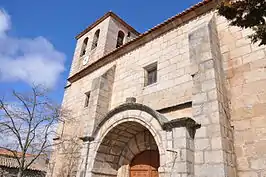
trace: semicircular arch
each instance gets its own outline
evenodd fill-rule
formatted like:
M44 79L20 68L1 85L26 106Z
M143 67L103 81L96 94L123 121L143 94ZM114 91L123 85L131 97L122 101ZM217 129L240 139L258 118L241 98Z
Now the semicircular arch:
M163 149L162 142L164 137L164 133L166 133L162 128L160 122L159 124L158 120L153 117L149 114L145 112L134 110L127 110L129 111L124 111L114 115L114 116L109 118L101 127L97 132L96 136L94 136L94 141L99 142L103 142L102 141L107 134L115 127L120 124L127 122L134 122L138 123L147 129L151 134L154 138L157 145L160 153L164 153L164 147ZM100 145L100 143L99 143L96 148L97 150Z
M106 122L112 117L119 115L122 113L127 117L123 117L123 118L127 118L130 116L136 116L138 117L142 115L142 117L146 119L143 119L149 122L151 119L152 118L158 122L161 127L167 122L168 122L168 119L158 112L147 106L142 104L129 102L131 103L125 103L113 109L106 114L103 118L96 126L93 132L92 136L95 137L98 133L98 132L105 123ZM132 115L127 115L128 111L129 113L131 110L131 113L134 112Z
M138 110L130 110L120 111L110 117L103 122L96 133L95 133L92 150L94 152L91 159L95 159L91 163L91 171L95 170L95 167L100 165L95 162L101 157L106 156L106 158L113 159L110 161L115 161L116 167L111 168L118 170L118 168L124 164L129 164L135 155L145 150L150 149L158 149L160 155L165 153L165 149L163 145L163 141L165 141L166 133L163 129L159 121L154 116L150 114L145 111ZM138 136L143 138L148 137L150 144L144 143L139 143ZM139 150L129 150L128 146L132 147L135 145L127 145L135 141ZM131 132L139 128L142 127L142 133L141 131L134 133ZM135 135L127 135L131 133ZM163 160L159 162L164 163ZM101 152L105 150L107 152ZM123 158L127 156L129 158ZM133 136L135 140L133 141ZM112 152L109 154L107 153Z

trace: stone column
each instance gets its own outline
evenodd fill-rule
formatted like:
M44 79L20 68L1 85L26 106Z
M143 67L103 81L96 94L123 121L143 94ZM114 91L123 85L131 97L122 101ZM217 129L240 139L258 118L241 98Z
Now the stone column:
M91 165L90 162L90 157L92 153L93 152L90 152L92 141L95 139L92 137L85 137L81 138L83 142L81 150L81 157L79 161L79 168L77 172L77 177L90 177L91 175L88 169L89 169Z
M159 169L160 176L167 177L184 177L193 176L194 172L194 143L193 139L195 134L196 129L200 127L200 125L190 118L179 118L181 119L176 119L169 122L165 123L164 127L166 131L166 142L165 163Z
M195 133L195 162L194 171L195 177L236 177L235 169L232 132L229 120L230 117L228 113L228 102L226 96L225 82L219 46L219 42L216 29L216 25L214 19L211 19L210 21L200 26L194 31L189 34L189 41L190 59L192 64L191 69L191 74L193 78L194 87L193 90L193 100L192 104L193 112L193 119L197 122L201 124L201 128Z

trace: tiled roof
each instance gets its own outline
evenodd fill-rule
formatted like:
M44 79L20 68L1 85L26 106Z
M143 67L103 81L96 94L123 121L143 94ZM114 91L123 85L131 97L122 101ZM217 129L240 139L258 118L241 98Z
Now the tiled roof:
M0 149L0 155L3 155L10 156L14 157L14 154L11 152L5 149ZM22 156L22 153L20 152L16 152L18 157ZM25 154L26 157L33 156L32 154Z
M13 153L4 149L0 149L0 166L2 166L10 168L18 168L19 166L17 161ZM43 156L45 155L41 155L33 162L28 169L30 170L45 171L46 171L46 165L45 160L47 159ZM26 154L26 163L29 163L30 161L34 156L33 154ZM23 153L19 152L17 154L18 157L22 156L22 154Z
M188 13L194 10L194 9L198 9L197 8L207 4L208 3L214 0L204 0L186 9L180 13L177 14L171 17L159 24L150 29L145 32L141 34L140 34L138 38L151 32L165 25L166 24L171 22L177 18L187 14Z
M109 62L108 60L104 61L104 59L105 59L116 53L120 52L128 46L133 45L133 43L137 43L143 39L145 37L153 33L156 33L156 31L171 23L175 20L184 17L190 13L190 12L194 12L192 17L185 20L182 20L181 24L186 22L193 18L194 18L212 9L220 1L218 0L204 0L192 6L178 14L169 18L168 19L152 28L141 34L137 37L110 52L95 62L83 69L77 73L69 77L68 80L71 83L86 75L89 71L87 70L93 70L98 68ZM207 8L205 10L201 10L197 11L197 9L199 9L204 6L209 4L212 4L211 9ZM104 62L101 65L100 62Z

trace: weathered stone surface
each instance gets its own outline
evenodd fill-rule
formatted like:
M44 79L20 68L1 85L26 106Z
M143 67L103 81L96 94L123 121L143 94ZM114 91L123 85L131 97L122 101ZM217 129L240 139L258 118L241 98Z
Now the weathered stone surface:
M227 25L227 21L213 12L209 12L179 26L182 20L189 19L191 14L181 19L175 19L166 27L160 27L153 32L153 37L145 38L140 43L132 44L132 48L123 50L123 54L119 50L101 60L100 58L115 49L117 34L120 29L126 34L131 30L111 17L104 20L83 36L78 39L70 73L70 77L89 66L84 75L80 75L77 80L67 85L63 101L63 107L71 111L71 118L76 122L61 124L57 131L64 136L78 137L84 140L80 154L80 168L78 175L86 171L86 177L93 176L128 176L131 161L137 153L147 149L158 149L160 154L160 163L159 172L160 176L180 176L211 177L215 176L220 177L260 177L266 174L265 166L266 104L266 49L264 45L260 47L251 43L247 36L253 31ZM144 68L157 61L157 82L148 86L144 86L145 78ZM83 66L80 52L84 38L89 37L88 47L86 55L90 58L88 64ZM64 161L57 151L52 158L55 164L53 177L57 175ZM101 30L99 44L95 50L90 50L93 35L97 29ZM86 92L90 93L89 107L84 107ZM133 33L131 39L137 36ZM124 43L130 40L126 37ZM125 100L131 97L136 99Z

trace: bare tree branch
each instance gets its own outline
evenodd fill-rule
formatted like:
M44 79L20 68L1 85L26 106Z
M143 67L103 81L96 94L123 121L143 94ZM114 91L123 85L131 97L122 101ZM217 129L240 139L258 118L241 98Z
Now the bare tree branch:
M33 87L30 94L22 94L15 91L12 92L12 95L16 102L10 102L3 100L5 99L0 98L0 137L2 136L9 137L10 141L7 141L9 144L2 145L0 141L0 147L10 152L15 159L18 163L19 169L18 177L22 177L24 171L31 167L41 155L47 152L54 146L63 142L60 141L55 144L53 144L51 140L51 136L55 135L54 126L59 122L65 120L65 116L64 112L47 97L47 93L43 92L42 87ZM32 152L31 158L28 157L29 152Z

